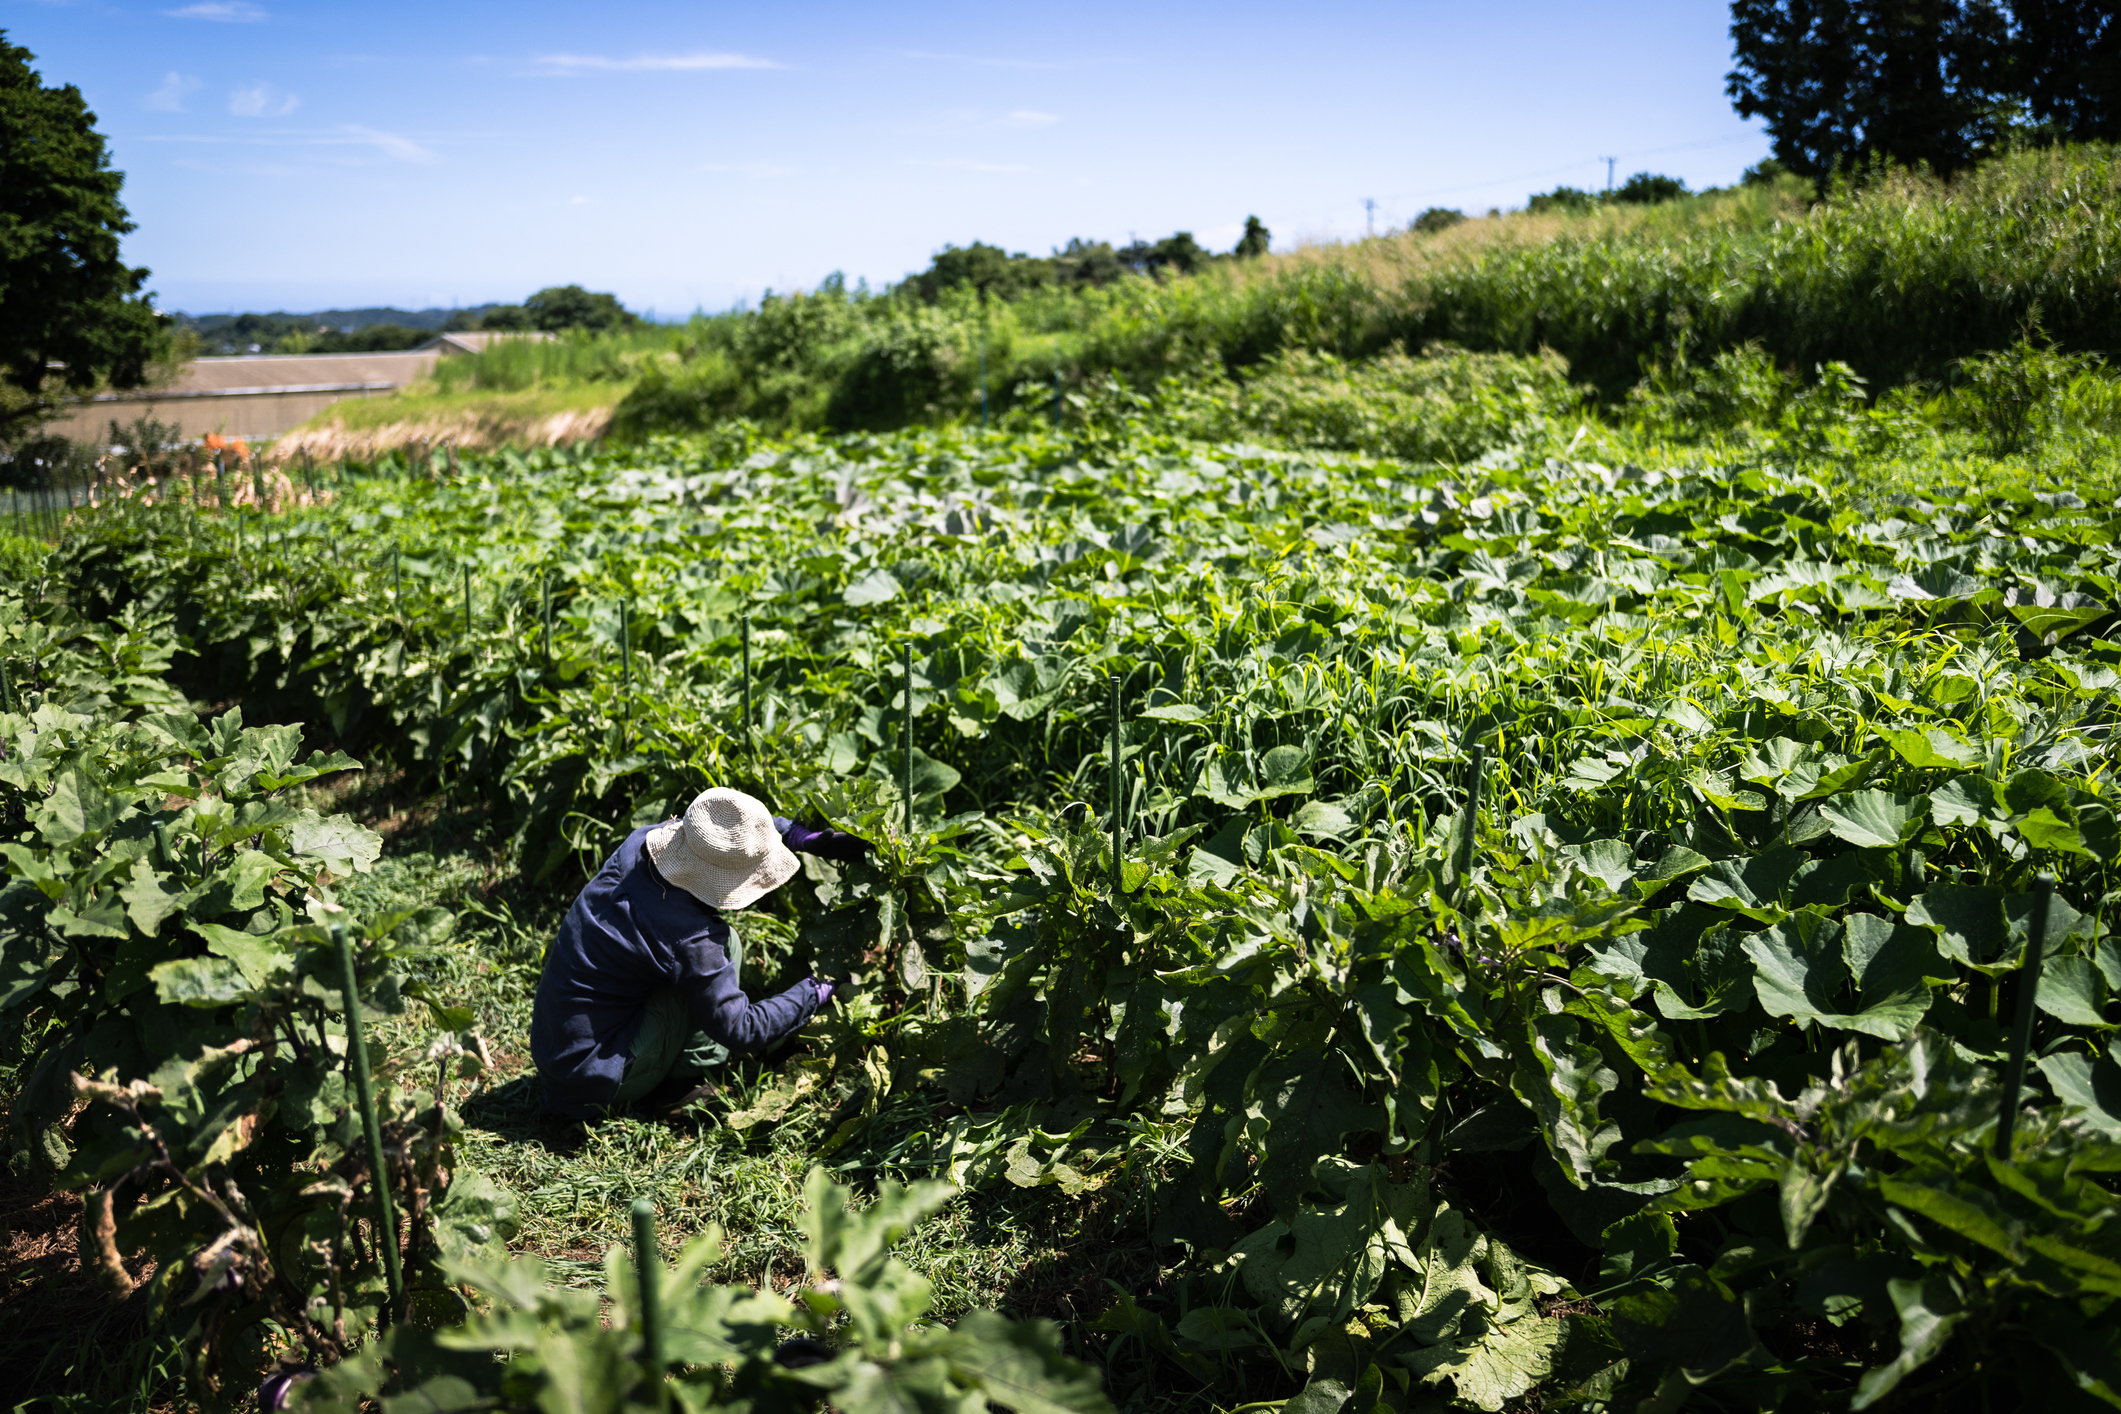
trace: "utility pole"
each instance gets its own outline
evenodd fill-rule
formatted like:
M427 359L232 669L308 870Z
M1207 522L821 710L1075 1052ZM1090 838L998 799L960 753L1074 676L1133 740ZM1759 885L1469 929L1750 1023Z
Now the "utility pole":
M1608 166L1608 176L1605 188L1606 195L1610 196L1614 185L1614 175L1617 158L1609 156L1601 158Z
M1366 236L1374 236L1374 212L1377 203L1374 198L1365 197L1362 201L1366 211Z

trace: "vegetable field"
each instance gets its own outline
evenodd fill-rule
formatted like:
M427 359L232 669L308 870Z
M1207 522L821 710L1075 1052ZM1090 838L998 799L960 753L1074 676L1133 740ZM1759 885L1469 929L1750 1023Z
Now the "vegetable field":
M1255 1411L2089 1408L2121 1403L2120 948L2102 924L2121 836L2111 791L2120 523L2109 494L1945 470L1913 494L1824 457L1722 464L1676 451L1647 468L1501 451L1453 468L1164 438L925 432L763 441L739 432L616 450L298 472L233 509L183 478L78 516L0 608L7 872L0 1012L15 1059L13 1166L84 1195L83 1261L157 1312L190 1402L231 1409L273 1368L322 1367L296 1408L776 1408ZM536 1139L523 1029L545 928L605 852L716 783L875 841L873 865L818 862L741 928L753 990L811 970L857 978L790 1058L744 1068L689 1125L604 1120L575 1151ZM1092 1274L1050 1306L968 1267L1013 1222L1088 1214L1047 1262ZM351 774L355 762L464 825L465 859L412 877Z

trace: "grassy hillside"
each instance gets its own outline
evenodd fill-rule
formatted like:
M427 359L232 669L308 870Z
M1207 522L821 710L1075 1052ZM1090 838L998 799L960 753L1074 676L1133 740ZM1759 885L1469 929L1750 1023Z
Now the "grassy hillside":
M1272 434L1280 413L1246 411L1261 379L1276 380L1284 402L1308 378L1317 397L1342 398L1340 366L1446 346L1531 360L1508 379L1542 388L1541 416L1569 415L1579 402L1614 417L1642 389L1674 391L1737 352L1785 390L1826 382L1872 399L1915 383L1929 400L1967 385L1963 359L2019 343L2081 356L2065 373L2081 375L2121 342L2121 164L2112 148L2088 147L2011 155L1949 182L1903 173L1816 203L1803 183L1735 189L1654 206L1499 215L1431 234L1410 232L1215 266L1193 276L1131 277L1106 288L1046 288L984 303L966 286L923 301L908 288L877 296L832 281L813 292L769 296L756 308L657 328L498 349L446 364L406 398L433 419L493 394L568 389L568 406L611 406L618 436L697 429L738 417L778 430L852 430L971 421L987 416L1064 417L1114 377L1139 393L1189 392L1239 409L1222 432ZM1407 450L1358 438L1328 443L1358 450ZM383 405L361 416L402 422Z

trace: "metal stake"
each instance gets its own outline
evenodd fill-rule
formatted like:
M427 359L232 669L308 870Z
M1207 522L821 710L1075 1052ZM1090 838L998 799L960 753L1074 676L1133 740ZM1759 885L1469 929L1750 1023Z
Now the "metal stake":
M402 1278L396 1224L383 1145L375 1107L358 994L358 982L352 942L343 923L333 923L331 931L340 962L349 1057L357 1102L364 1129L375 1193L378 1245L382 1250L391 1305L385 1312L385 1322L402 1298Z
M2016 1022L2002 1092L1994 1150L1997 1158L2009 1161L2016 1117L2035 1017L2035 1002L2044 962L2044 942L2055 878L2044 871L2035 881L2026 953L2020 967Z

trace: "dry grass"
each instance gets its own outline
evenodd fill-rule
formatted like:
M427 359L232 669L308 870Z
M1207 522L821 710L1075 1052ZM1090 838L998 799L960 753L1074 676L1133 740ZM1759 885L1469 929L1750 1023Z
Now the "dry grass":
M281 461L307 454L320 462L371 461L387 453L421 445L432 448L448 444L469 452L504 447L559 446L600 439L609 428L614 408L628 389L625 385L601 382L569 387L544 387L516 392L441 393L417 383L390 397L339 404L273 444L272 456Z

